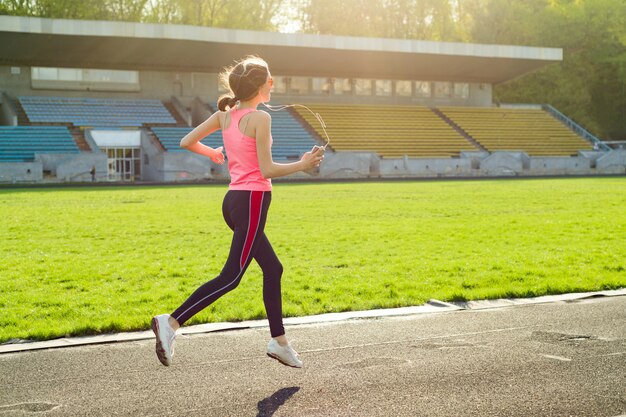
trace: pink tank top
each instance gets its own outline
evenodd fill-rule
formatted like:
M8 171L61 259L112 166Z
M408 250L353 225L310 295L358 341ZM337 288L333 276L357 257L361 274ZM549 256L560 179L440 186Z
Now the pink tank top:
M239 123L242 117L256 109L246 109L240 110L236 108L229 111L230 117L229 126L222 131L223 140L226 154L228 161L228 167L231 179L229 190L271 191L272 187L271 183L271 179L265 179L261 174L256 146L256 139L245 135L239 129ZM270 144L273 142L270 136Z

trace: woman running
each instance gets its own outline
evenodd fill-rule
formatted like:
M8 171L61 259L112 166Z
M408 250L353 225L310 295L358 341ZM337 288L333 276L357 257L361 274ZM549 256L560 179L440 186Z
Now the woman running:
M156 353L162 365L169 366L172 362L176 330L193 316L214 302L223 295L237 287L252 259L256 260L263 272L263 298L272 337L267 348L267 354L285 365L301 368L302 362L286 338L282 320L281 281L283 267L264 232L264 228L271 199L271 179L318 167L323 159L323 149L318 147L304 154L299 162L284 164L273 162L271 152L271 117L267 112L257 110L258 105L269 101L273 82L266 62L258 57L247 57L224 71L220 76L222 82L229 87L231 93L223 95L218 100L218 111L184 137L179 145L183 148L208 157L220 165L224 162L223 148L212 149L199 141L217 130L221 129L228 160L228 168L231 178L229 189L223 201L222 212L227 224L234 232L228 258L220 274L212 280L202 285L173 313L155 316L150 324L156 336Z

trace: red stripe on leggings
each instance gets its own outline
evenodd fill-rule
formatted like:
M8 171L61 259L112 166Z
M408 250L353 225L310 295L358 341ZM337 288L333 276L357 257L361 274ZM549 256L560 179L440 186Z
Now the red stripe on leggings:
M240 262L241 270L243 268L249 256L260 221L261 210L263 198L263 192L259 191L251 191L249 210L249 220L248 229Z

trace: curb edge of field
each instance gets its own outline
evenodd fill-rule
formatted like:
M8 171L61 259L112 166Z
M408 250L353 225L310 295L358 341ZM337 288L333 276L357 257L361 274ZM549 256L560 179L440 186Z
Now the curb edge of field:
M284 326L325 323L358 319L378 318L396 316L405 316L428 313L435 313L471 310L483 310L546 303L573 302L586 299L604 297L626 296L626 287L622 289L580 293L573 293L526 298L518 298L453 302L447 302L431 299L425 305L407 307L361 311L352 311L336 313L329 313L310 316L284 318ZM144 331L116 333L93 336L69 337L43 341L8 343L0 345L0 354L24 352L28 351L99 344L138 341L154 338L154 333L150 330ZM188 335L233 330L267 327L267 319L236 322L209 323L184 327L177 333L182 335Z

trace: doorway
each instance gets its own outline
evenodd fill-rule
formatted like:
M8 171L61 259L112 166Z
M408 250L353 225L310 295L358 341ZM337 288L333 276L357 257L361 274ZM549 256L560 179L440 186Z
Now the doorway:
M107 177L109 181L135 181L141 179L141 148L106 148L108 167Z

